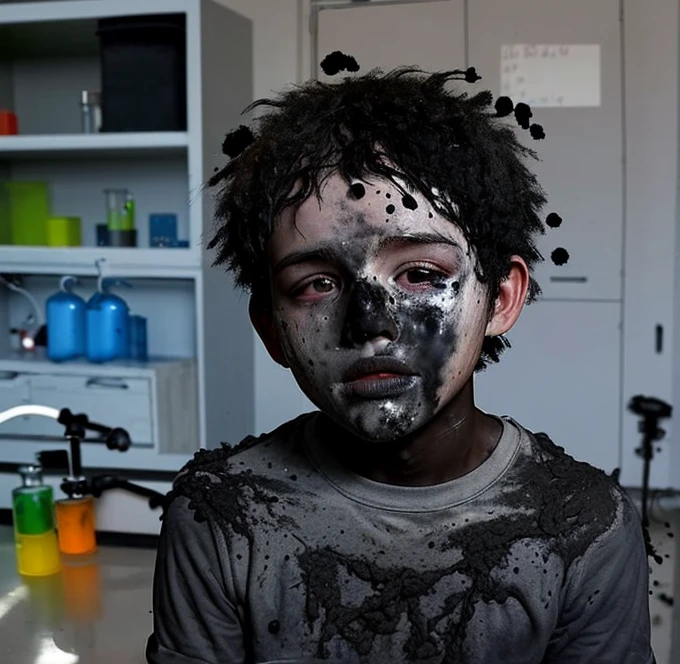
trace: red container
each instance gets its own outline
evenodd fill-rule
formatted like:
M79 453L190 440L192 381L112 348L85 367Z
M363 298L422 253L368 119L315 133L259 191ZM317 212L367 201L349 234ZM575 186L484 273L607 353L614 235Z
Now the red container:
M0 110L0 135L14 135L18 134L18 121L17 117L13 112L5 110Z

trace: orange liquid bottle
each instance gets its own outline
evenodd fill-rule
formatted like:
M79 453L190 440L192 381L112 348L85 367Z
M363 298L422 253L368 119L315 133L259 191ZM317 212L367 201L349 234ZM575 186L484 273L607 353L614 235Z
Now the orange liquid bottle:
M55 503L55 509L59 547L62 553L74 555L88 554L96 551L97 547L95 527L95 512L93 495L83 497L60 500Z

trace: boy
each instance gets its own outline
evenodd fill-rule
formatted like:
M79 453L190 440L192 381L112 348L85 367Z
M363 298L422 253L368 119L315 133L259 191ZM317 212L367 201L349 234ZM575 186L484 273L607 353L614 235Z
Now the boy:
M510 127L489 110L489 93L469 97L446 88L461 72L428 75L414 69L352 77L337 84L309 83L283 94L260 120L253 141L212 179L222 187L219 196L218 261L234 271L238 284L250 290L250 318L273 359L293 372L299 386L319 409L236 447L199 452L176 479L159 549L154 589L154 629L146 653L151 663L390 662L516 664L649 664L655 660L650 647L647 564L640 523L634 506L611 477L568 456L543 434L531 434L510 418L485 414L474 406L472 373L497 359L507 344L503 337L538 291L531 270L540 258L532 239L543 227L537 214L545 199L522 159L527 155Z

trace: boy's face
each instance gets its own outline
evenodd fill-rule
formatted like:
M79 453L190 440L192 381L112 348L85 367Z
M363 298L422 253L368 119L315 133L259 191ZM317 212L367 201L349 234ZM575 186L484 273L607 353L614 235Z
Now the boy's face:
M272 334L266 344L279 347L302 390L315 405L347 430L367 440L383 441L402 437L423 426L459 392L474 371L489 321L488 289L474 276L475 258L458 227L438 215L423 196L418 194L404 198L390 182L379 180L351 187L337 174L328 179L319 199L311 196L295 214L292 209L285 210L275 229L269 245L272 280Z

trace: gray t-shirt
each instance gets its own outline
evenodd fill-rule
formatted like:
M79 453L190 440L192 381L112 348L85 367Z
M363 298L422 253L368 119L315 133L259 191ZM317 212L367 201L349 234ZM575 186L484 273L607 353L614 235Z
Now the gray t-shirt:
M503 432L496 449L480 467L460 478L434 486L406 487L375 482L348 471L325 449L319 431L320 413L302 416L259 438L247 438L239 446L199 452L176 479L161 535L154 586L154 631L147 644L147 658L151 664L257 664L287 662L462 664L653 664L648 605L648 565L639 517L631 501L612 478L588 465L574 460L542 434L531 434L509 418L502 418Z

